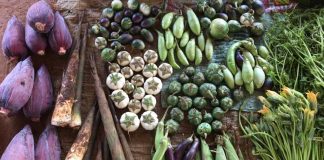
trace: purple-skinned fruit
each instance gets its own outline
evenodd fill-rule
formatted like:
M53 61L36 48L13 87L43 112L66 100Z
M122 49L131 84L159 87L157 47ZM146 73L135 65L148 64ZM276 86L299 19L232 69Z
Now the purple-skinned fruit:
M18 20L16 16L13 16L8 22L3 36L2 43L2 48L3 52L7 57L12 58L24 58L28 54L28 50L25 41L25 30L23 24Z
M42 0L39 1L30 6L27 12L26 18L27 24L28 24L36 31L40 33L48 33L54 25L54 20L55 22L53 11L51 7L46 1Z
M34 148L34 141L31 129L29 125L26 125L20 132L15 135L11 141L2 155L0 160L33 160L35 159Z
M0 113L10 116L19 111L28 101L31 95L33 87L34 81L34 70L33 65L31 59L31 57L29 57L24 60L19 62L14 68L5 78L0 85Z
M35 160L60 160L61 148L57 132L55 127L49 124L48 124L46 128L42 133L39 138L35 151Z
M42 65L38 70L35 75L35 78L33 88L30 99L25 107L23 107L23 110L26 117L31 118L32 121L39 121L39 120L43 114L44 114L48 111L54 106L52 105L53 99L53 89L51 80L50 75L45 65Z
M30 25L26 24L25 29L25 40L28 47L32 52L39 55L43 55L45 54L45 50L47 47L47 39L45 35L34 30Z
M72 46L72 38L67 25L65 22L65 21L61 14L57 11L55 14L55 23L52 29L49 34L49 40L48 38L49 44L52 50L60 55L62 55L66 54L67 50Z

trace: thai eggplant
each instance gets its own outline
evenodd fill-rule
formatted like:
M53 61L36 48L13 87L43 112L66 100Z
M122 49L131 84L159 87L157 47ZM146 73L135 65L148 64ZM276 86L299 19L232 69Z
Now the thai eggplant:
M53 11L50 5L44 0L41 0L37 2L30 6L27 12L26 18L27 24L28 24L36 31L42 33L47 33L51 30L54 25L54 24L56 21Z
M28 47L32 52L39 55L43 55L45 54L45 50L47 46L47 41L46 36L40 33L39 33L32 28L32 27L27 24L26 23L25 30L25 40Z
M53 51L54 51L60 55L62 55L66 54L67 50L72 46L72 38L67 25L65 22L64 18L62 16L59 12L56 12L55 15L55 23L52 29L49 34L49 43Z
M29 125L26 125L20 132L15 135L3 153L0 160L34 160L34 141L31 129Z
M28 101L31 95L33 87L34 81L34 70L33 65L31 59L31 57L29 57L23 61L20 61L14 68L6 77L2 82L0 85L0 113L2 113L6 115L11 115L15 113L23 107Z
M38 70L35 76L35 79L31 96L27 104L23 109L24 113L26 117L30 117L33 121L39 121L40 117L52 107L53 99L53 89L51 79L48 71L45 65L42 65Z
M60 160L61 148L59 139L56 128L53 126L49 124L48 124L46 128L42 133L39 138L38 141L35 151L35 160Z
M23 57L23 58L27 55L28 51L27 47L25 43L25 33L24 28L22 24L17 18L18 17L14 16L8 21L3 37L2 42L2 49L4 54L8 57L16 57L18 58Z

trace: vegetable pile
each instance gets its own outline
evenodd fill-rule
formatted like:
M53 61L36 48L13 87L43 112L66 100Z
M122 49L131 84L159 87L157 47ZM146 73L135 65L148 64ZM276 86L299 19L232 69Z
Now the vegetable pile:
M324 22L324 9L312 9L304 11L298 10L291 13L284 14L284 18L282 15L274 15L273 25L265 35L265 42L270 51L271 59L269 59L270 63L274 64L274 71L270 74L273 80L282 87L285 86L292 88L301 92L306 92L310 90L318 92L319 106L319 115L317 119L319 125L323 128L324 116L324 97L324 69L323 61L324 59L324 28L323 30Z
M265 160L276 159L296 160L315 159L319 160L324 158L322 153L324 144L323 139L323 132L315 127L315 118L318 112L317 95L313 92L307 92L305 97L301 92L285 87L279 93L269 90L266 93L266 97L260 96L259 98L263 105L263 109L258 112L262 115L260 121L256 122L248 120L248 118L242 116L247 124L246 126L240 126L246 137L250 138L255 146L256 154Z
M157 101L155 95L160 94L162 87L162 83L161 79L166 79L170 77L173 73L173 69L170 64L166 63L161 63L159 67L155 64L158 60L158 56L156 52L152 50L147 50L144 54L144 58L138 56L132 58L129 52L125 51L120 51L117 55L117 63L110 63L109 68L110 73L107 78L106 81L107 86L113 91L110 96L112 100L117 108L122 109L128 107L129 112L124 113L120 118L120 122L123 129L130 132L135 131L139 127L140 121L143 127L147 130L153 130L156 126L158 121L156 112L151 111L155 108ZM142 115L140 120L137 115L142 109L142 108L146 111ZM134 99L130 99L131 96Z
M226 0L224 4L222 0L197 0L197 6L196 10L201 13L205 16L200 19L202 26L207 26L211 25L210 30L211 35L215 38L220 39L229 32L232 33L239 32L243 31L243 28L247 28L252 35L257 36L262 36L265 30L263 25L261 22L257 22L264 13L265 9L262 0Z
M171 119L166 122L166 126L170 134L173 134L177 132L181 123L184 119L184 112L188 112L188 117L189 123L197 127L196 131L199 136L205 137L213 132L220 132L222 129L222 123L221 121L225 113L233 107L234 99L240 100L244 97L244 93L241 89L237 89L234 91L226 84L234 84L234 79L228 78L232 74L227 74L228 70L226 66L215 63L210 63L204 73L195 69L194 67L187 67L179 76L178 80L171 81L167 89L169 95L166 100L167 102L167 107L171 107L170 115Z
M72 45L72 38L67 26L63 18L58 11L54 12L48 3L43 0L41 0L31 5L27 12L26 19L27 19L25 29L22 23L14 16L9 20L2 40L2 48L6 56L10 58L20 58L25 59L28 53L28 49L34 53L40 55L44 55L48 43L51 49L56 53L60 55L65 55Z
M271 89L273 86L272 78L268 77L267 79L266 75L269 75L273 69L272 64L268 62L269 57L269 52L267 48L261 45L257 48L254 44L253 39L249 39L238 41L231 45L227 52L226 63L228 68L230 72L227 73L232 80L233 78L235 83L226 83L230 88L234 88L234 86L244 86L246 90L249 94L253 94L255 89L263 88L263 90Z
M100 20L95 24L91 27L91 32L97 37L95 40L95 44L98 49L102 50L102 54L107 54L107 52L114 52L122 50L123 46L127 44L131 44L132 48L142 50L146 48L144 41L151 43L155 40L152 33L149 29L155 25L156 21L156 17L160 14L161 10L155 6L150 6L145 3L141 3L137 0L128 0L126 7L120 0L113 0L110 7L103 9ZM111 41L110 48L107 43Z

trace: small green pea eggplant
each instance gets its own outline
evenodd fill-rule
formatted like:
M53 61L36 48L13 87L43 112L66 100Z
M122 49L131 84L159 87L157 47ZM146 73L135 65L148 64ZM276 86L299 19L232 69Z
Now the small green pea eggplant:
M113 41L110 46L112 49L116 50L120 50L124 48L124 47L121 43L117 41Z
M140 9L139 9L142 14L143 12L143 15L148 16L150 15L151 11L151 7L145 3L141 3L140 5Z
M107 28L108 26L109 28L110 22L108 18L107 18L101 18L100 21L100 25Z
M202 28L205 29L209 28L209 27L211 23L211 21L208 17L204 17L200 19L200 23Z
M143 28L140 32L144 39L148 42L154 42L154 37L152 33L153 32L151 32L145 28Z
M155 25L156 21L156 18L152 17L151 17L149 18L148 18L142 21L141 23L141 27L144 28L149 28Z
M105 61L109 62L113 61L116 57L116 51L110 48L106 48L102 50L101 53L101 58Z
M121 35L120 34L120 38L119 36L117 40L122 44L130 44L128 43L132 42L133 38L133 36L129 34L125 33Z
M124 16L124 12L122 11L118 11L120 12L115 13L114 18L114 22L120 23Z
M121 27L126 30L130 29L132 27L133 23L129 17L126 17L122 19L121 22Z
M137 10L139 8L139 4L138 0L128 0L127 5L129 9L133 10Z
M205 9L204 14L205 16L211 19L215 18L216 14L216 10L214 8L207 6Z
M141 22L142 21L144 17L142 13L135 13L132 17L132 21L137 24Z
M141 27L136 25L136 26L131 27L129 31L131 34L136 35L140 33L141 31Z
M143 41L139 39L134 39L132 42L132 46L134 49L138 49L141 50L145 49L145 45Z
M113 10L118 11L122 9L123 7L123 2L122 4L121 0L114 0L111 2L111 6Z
M113 9L111 8L106 8L104 9L103 9L102 13L102 17L104 17L110 19L114 17L114 13L115 13Z

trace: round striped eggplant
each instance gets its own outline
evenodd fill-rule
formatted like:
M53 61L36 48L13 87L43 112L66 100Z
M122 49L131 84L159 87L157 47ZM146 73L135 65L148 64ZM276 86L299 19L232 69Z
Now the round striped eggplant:
M45 54L45 50L47 47L47 39L45 35L37 32L33 29L30 25L26 24L25 29L25 40L28 47L32 52L39 55L43 55Z
M20 57L24 58L27 54L28 50L25 41L25 32L24 28L22 24L17 18L18 17L14 16L8 21L3 37L2 42L2 49L4 54L8 57L20 58Z
M26 18L27 22L32 28L38 32L43 33L48 33L54 25L54 22L55 20L53 11L51 7L46 1L42 0L40 0L29 7Z
M39 121L39 120L43 114L47 112L52 107L53 97L53 89L51 80L50 75L45 65L42 65L38 70L35 76L35 79L31 96L27 104L23 109L25 116L32 119L32 121Z
M55 23L52 29L49 34L49 42L51 49L60 55L62 55L66 54L67 50L70 49L70 48L72 44L72 38L67 25L64 20L64 19L60 13L56 11L55 16Z

